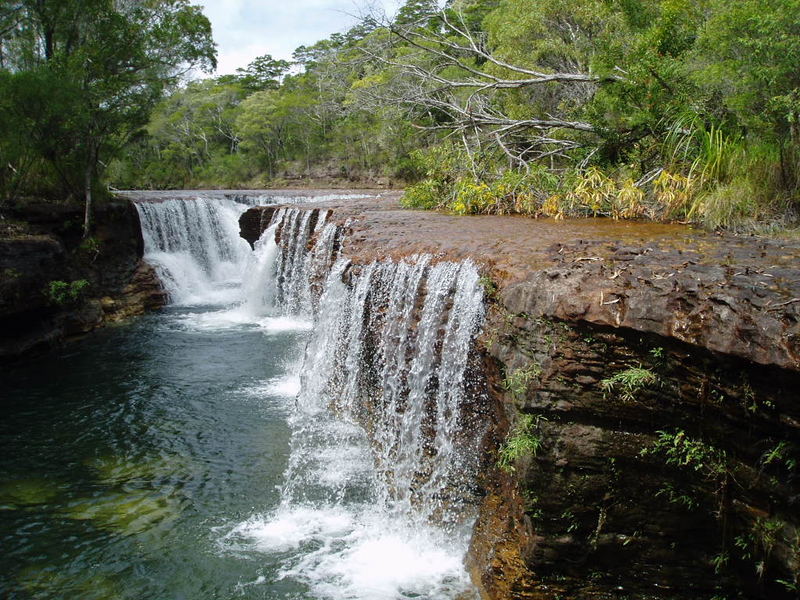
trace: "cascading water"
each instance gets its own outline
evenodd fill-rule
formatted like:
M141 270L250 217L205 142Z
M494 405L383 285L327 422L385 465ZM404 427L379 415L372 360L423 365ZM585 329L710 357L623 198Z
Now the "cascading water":
M315 323L301 372L302 385L289 420L293 431L289 463L280 506L272 513L250 519L228 534L227 544L251 539L265 553L287 555L281 577L304 583L317 598L447 598L466 593L471 588L462 563L469 541L481 426L478 419L480 383L470 378L473 340L483 320L483 295L473 263L434 263L428 255L401 262L378 262L358 267L341 258L334 263L337 228L321 215L315 225L310 211L287 209L278 211L258 247L277 236L275 305L282 312L313 312Z
M247 206L239 203L198 197L191 199L175 198L158 202L140 202L136 204L140 217L145 247L145 259L155 266L161 280L168 292L173 304L227 304L235 299L235 289L241 280L242 268L250 254L248 244L238 236L238 218Z
M245 271L250 272L251 253L248 245L239 235L239 217L250 206L275 204L283 202L302 203L364 197L357 194L346 194L310 196L298 195L289 196L262 194L255 195L206 193L200 196L184 193L147 194L148 200L134 202L141 220L145 249L145 260L155 266L173 304L184 305L228 305L242 299L239 289ZM307 213L294 208L293 214Z
M238 236L238 217L246 207L231 200L177 199L138 205L145 233L146 258L156 264L175 303L225 303L223 310L191 316L197 322L267 325L266 329L312 330L296 340L302 359L288 364L282 383L291 434L288 460L278 506L222 530L220 546L224 555L257 552L267 562L281 565L275 575L241 583L242 587L283 584L308 591L301 597L338 599L469 598L471 586L463 564L474 514L482 384L475 376L473 342L483 320L483 295L473 263L435 262L429 255L357 266L339 256L343 228L331 222L328 210L280 207L253 251Z

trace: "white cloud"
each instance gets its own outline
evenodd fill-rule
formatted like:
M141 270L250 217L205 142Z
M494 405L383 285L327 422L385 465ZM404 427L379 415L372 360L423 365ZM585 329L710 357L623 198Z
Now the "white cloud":
M217 74L227 74L235 72L236 68L244 67L257 56L269 54L276 58L291 59L292 53L298 46L312 44L336 32L345 30L356 23L359 15L369 10L368 3L362 0L197 0L212 23L214 38L218 45L218 65ZM399 0L372 0L377 8L392 12L396 9Z

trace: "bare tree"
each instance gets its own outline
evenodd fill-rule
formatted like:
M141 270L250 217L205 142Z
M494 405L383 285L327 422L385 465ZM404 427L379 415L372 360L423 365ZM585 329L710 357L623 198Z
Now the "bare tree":
M583 147L596 148L600 140L596 127L591 123L570 118L557 108L567 98L574 104L583 104L592 98L601 85L621 80L623 74L601 78L583 69L577 61L564 61L567 70L529 68L503 60L489 48L485 34L471 31L461 13L445 10L420 22L408 24L386 21L381 24L389 34L382 45L364 45L361 50L370 58L390 68L395 74L391 84L370 91L377 100L406 106L421 128L448 131L462 139L466 148L490 145L501 149L512 163L525 167L534 161L566 155L568 151ZM552 106L554 110L524 118L510 116L504 109L499 95L508 90L521 90L544 97L549 94L556 99L541 103Z

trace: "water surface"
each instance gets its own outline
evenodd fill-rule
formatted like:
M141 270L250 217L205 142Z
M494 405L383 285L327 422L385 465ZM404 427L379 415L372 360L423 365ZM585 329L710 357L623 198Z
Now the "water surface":
M298 208L281 209L253 252L238 236L238 217L248 204L226 198L180 196L139 203L147 258L157 269L173 304L163 311L93 335L59 352L5 371L0 384L0 541L0 598L177 599L259 598L305 600L377 600L467 598L471 588L463 563L475 509L474 485L477 448L474 384L466 377L471 344L482 317L482 292L472 263L431 263L430 257L417 257L410 263L375 263L344 278L350 262L337 254L342 232L321 212L314 216ZM281 244L274 238L280 223Z
M221 541L232 527L277 504L290 441L287 416L298 388L294 368L304 332L290 326L266 329L252 324L231 324L217 308L172 308L98 333L55 354L5 371L1 384L0 461L0 596L19 598L281 598L303 593L300 586L276 580L281 557L247 550L230 551ZM243 588L260 577L272 584Z

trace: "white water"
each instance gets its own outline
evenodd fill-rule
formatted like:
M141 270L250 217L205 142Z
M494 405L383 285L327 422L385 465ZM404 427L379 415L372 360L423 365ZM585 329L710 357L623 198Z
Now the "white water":
M316 597L342 599L451 598L470 589L463 562L474 517L472 490L476 478L479 432L464 379L473 338L482 320L482 298L476 269L471 263L431 265L428 256L411 262L370 264L351 276L350 286L342 281L350 266L345 259L336 263L327 279L311 341L307 348L296 409L290 417L293 435L281 506L267 515L251 519L234 530L232 537L249 539L265 552L282 553L292 548L314 548L289 558L282 576L305 582Z
M239 216L251 206L267 205L285 202L302 203L364 197L359 195L284 196L280 195L215 195L191 196L184 193L168 195L162 191L159 201L141 201L135 203L141 220L145 251L145 260L154 266L169 295L172 304L184 306L228 306L243 300L241 289L245 273L249 274L246 294L258 284L249 280L253 269L250 247L239 235ZM269 262L269 257L257 257L262 263Z
M175 302L225 305L219 310L185 314L186 328L210 329L257 325L269 335L306 330L304 360L286 367L286 374L247 390L249 395L262 395L285 400L292 435L281 501L226 529L219 542L222 552L259 552L282 565L277 578L306 587L309 597L331 599L460 598L472 589L463 564L474 516L474 490L480 432L475 411L480 388L469 377L473 340L483 320L483 299L476 268L470 263L434 263L426 255L404 262L380 262L358 267L337 256L341 233L323 210L320 215L301 208L280 209L252 252L238 243L238 216L245 208L232 202L178 200L194 205L141 209L149 260L156 262ZM273 583L257 577L243 587ZM177 268L187 262L197 269Z
M172 199L161 202L141 202L136 205L140 215L145 247L145 260L154 265L161 280L168 292L172 303L182 305L226 305L236 300L244 266L250 252L248 243L239 237L238 218L248 206L231 201L223 201L204 198L189 199Z

